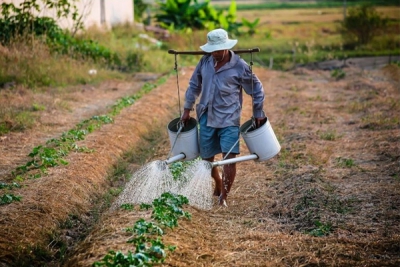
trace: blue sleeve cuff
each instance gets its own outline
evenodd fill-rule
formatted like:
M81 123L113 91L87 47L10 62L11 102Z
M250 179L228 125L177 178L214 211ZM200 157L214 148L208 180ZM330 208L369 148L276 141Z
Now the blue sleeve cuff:
M263 110L258 110L254 111L254 115L253 113L254 118L264 118L265 116L265 114Z

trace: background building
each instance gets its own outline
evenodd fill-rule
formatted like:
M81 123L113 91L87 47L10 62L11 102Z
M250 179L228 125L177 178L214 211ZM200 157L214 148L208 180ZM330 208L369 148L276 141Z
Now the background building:
M105 26L109 27L114 24L123 23L127 22L132 23L134 20L134 0L80 0L75 2L77 7L82 18L83 23L85 27L89 27L93 25L101 26ZM72 20L60 19L62 20L58 20L60 26L64 28L71 28L73 24ZM0 0L0 3L14 3L18 8L20 3L24 2L24 0ZM56 17L54 12L44 9L40 15L43 16ZM38 1L38 4L42 4L42 1Z

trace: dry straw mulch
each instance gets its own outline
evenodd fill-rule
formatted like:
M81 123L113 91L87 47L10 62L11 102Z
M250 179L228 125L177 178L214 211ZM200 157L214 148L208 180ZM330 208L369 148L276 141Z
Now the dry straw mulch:
M154 93L145 96L138 102L122 111L112 124L105 125L100 129L87 136L86 140L78 142L78 146L85 146L95 151L91 153L72 153L65 159L70 163L67 165L49 169L48 175L38 179L22 182L23 188L17 190L14 194L22 197L22 201L0 206L0 262L11 263L19 262L23 264L42 259L34 254L46 254L46 259L51 258L47 251L53 247L57 248L57 244L54 244L58 238L57 230L72 217L84 216L91 212L99 198L107 192L110 185L108 178L112 168L127 151L133 148L150 130L163 125L177 114L175 82L169 81L161 87L154 89ZM10 136L7 140L11 145L3 144L6 150L12 150L14 137ZM39 134L38 139L31 135L26 138L36 142L44 142ZM98 94L87 106L96 104L99 98ZM105 92L96 92L106 98L109 93L110 89ZM104 103L97 104L107 106L112 104L107 98ZM20 154L21 144L19 144L15 152ZM30 152L27 148L22 147L26 152L22 157ZM82 114L74 114L78 117Z

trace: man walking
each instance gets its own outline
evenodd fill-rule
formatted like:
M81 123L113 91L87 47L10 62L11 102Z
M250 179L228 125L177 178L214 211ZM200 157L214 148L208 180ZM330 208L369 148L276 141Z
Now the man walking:
M222 153L224 159L234 158L239 154L240 120L243 98L243 90L253 98L253 116L257 128L266 119L263 111L264 91L262 84L255 74L253 74L249 65L231 50L236 45L237 40L229 39L227 31L221 29L214 29L207 34L207 43L199 48L208 53L201 58L192 75L185 96L184 110L181 119L185 124L190 118L190 112L194 107L196 101L199 97L199 101L196 105L196 112L200 127L199 135L200 155L203 159L213 163L215 155ZM227 196L230 191L236 175L236 163L223 165L222 180L216 166L212 169L211 174L215 182L214 196L219 197L219 204L227 207Z

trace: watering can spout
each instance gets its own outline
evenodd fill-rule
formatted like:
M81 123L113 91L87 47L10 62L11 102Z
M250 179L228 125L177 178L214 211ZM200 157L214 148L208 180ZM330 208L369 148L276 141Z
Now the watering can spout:
M184 153L181 153L175 156L171 157L163 162L167 163L165 164L170 164L177 161L182 160L187 157L186 156Z
M211 162L211 166L213 167L225 165L235 163L249 160L253 160L258 159L258 156L255 154L250 154L252 155L248 155L234 158L218 161L214 162Z

